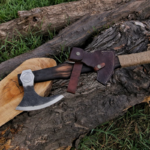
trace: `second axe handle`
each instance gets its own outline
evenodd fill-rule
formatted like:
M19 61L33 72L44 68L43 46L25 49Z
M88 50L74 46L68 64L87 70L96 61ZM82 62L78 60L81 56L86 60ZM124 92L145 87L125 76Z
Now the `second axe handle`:
M133 66L137 65L146 64L150 63L150 51L147 51L143 52L137 53L125 55L120 55L118 56L121 67L126 67Z

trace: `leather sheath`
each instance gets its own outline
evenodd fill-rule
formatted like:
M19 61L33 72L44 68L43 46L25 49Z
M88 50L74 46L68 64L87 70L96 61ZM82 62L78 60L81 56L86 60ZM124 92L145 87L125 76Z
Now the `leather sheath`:
M81 72L83 64L78 62L76 62L73 67L73 68L70 79L68 86L67 92L69 92L75 94L75 92L77 88L78 82Z
M110 51L97 51L90 53L91 52L87 52L80 48L73 47L71 51L69 59L74 61L77 62L83 63L88 66L91 67L96 71L97 71L97 79L100 83L104 84L108 83L107 82L110 78L112 76L115 65L115 55L114 51L108 50Z

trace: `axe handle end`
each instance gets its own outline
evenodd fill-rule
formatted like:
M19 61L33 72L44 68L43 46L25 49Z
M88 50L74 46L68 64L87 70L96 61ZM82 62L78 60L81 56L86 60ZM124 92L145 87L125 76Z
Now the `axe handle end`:
M150 63L150 51L146 51L144 52L137 53L126 55L122 55L118 56L120 63L121 67L126 67L133 66L137 65L146 64Z

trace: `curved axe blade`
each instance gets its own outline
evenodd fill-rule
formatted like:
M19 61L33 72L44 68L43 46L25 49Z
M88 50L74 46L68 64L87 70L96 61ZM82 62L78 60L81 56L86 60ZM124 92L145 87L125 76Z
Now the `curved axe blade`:
M34 89L34 75L31 70L24 70L21 75L20 78L21 81L24 88L24 96L21 102L16 108L16 110L28 111L37 110L48 107L48 106L52 105L57 102L61 100L64 96L62 95L58 95L47 97L42 97L37 94Z

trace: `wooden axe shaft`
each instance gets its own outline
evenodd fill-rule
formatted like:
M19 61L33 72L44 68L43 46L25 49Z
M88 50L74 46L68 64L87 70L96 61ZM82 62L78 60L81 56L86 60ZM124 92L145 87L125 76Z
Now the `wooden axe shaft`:
M48 68L35 71L33 71L33 73L35 76L34 82L37 83L37 82L41 82L57 79L69 79L70 76L72 71L73 67L74 64L64 63L55 67ZM94 69L85 65L83 65L81 73L84 74L82 73L94 72ZM22 74L18 74L18 77L19 85L22 85L22 83L20 79L20 75Z

